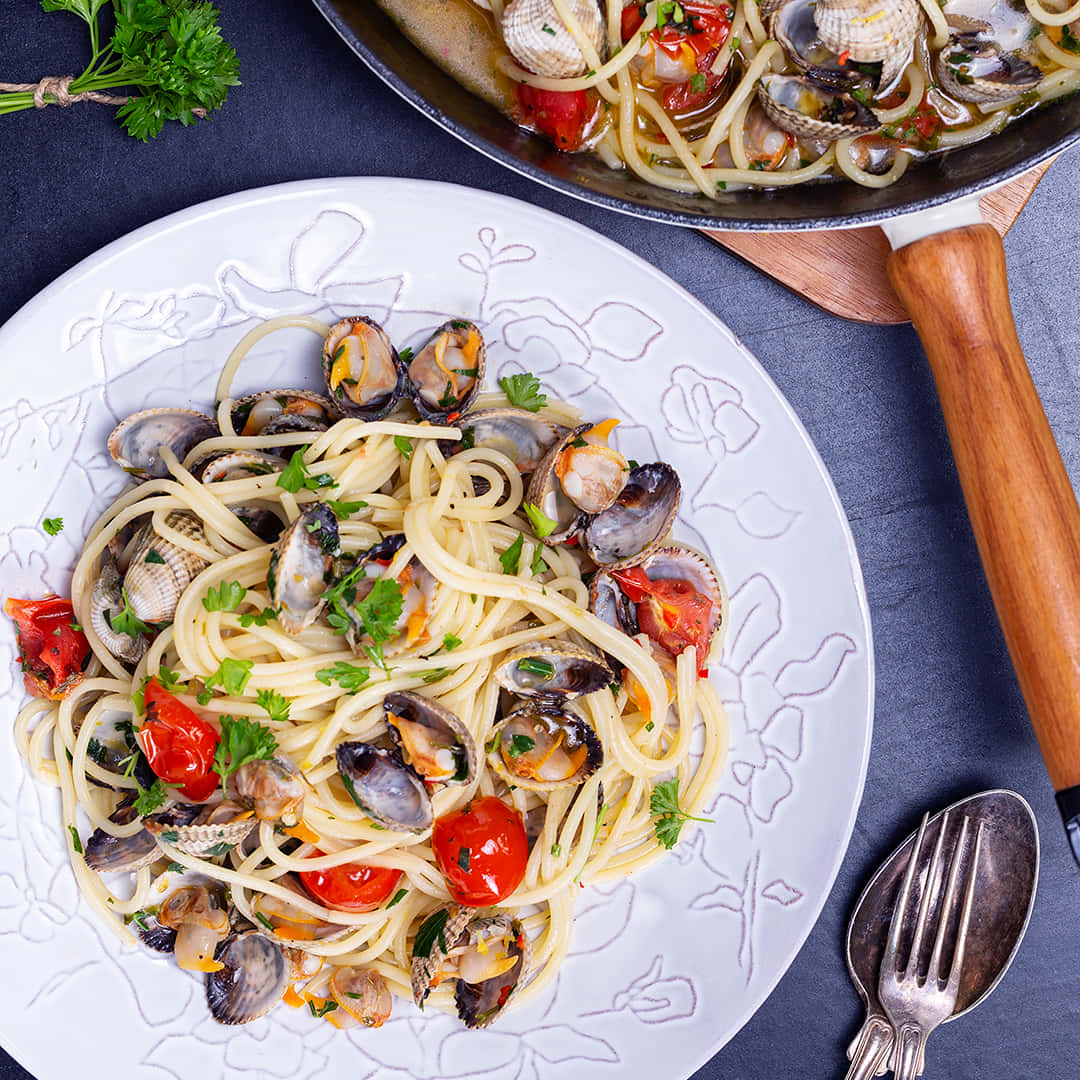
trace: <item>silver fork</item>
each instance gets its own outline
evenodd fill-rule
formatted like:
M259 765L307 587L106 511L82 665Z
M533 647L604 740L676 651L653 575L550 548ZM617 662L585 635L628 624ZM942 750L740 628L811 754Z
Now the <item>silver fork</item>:
M918 979L919 960L931 913L945 870L946 857L943 850L948 821L947 814L941 821L919 905L909 954L903 969L898 971L898 955L902 930L912 903L912 886L919 866L927 820L924 815L891 920L889 935L879 975L879 997L896 1033L893 1067L895 1080L909 1080L924 1073L925 1046L928 1035L952 1014L956 1004L978 867L983 825L979 822L970 858L965 858L970 819L965 815L952 855L944 897L939 906L935 939L925 980ZM942 983L941 959L959 888L964 888L963 904L947 981Z

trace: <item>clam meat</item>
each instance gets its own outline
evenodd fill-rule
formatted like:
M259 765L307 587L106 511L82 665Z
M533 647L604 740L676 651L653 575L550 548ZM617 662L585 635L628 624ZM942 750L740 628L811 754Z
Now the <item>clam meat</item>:
M408 377L413 401L418 411L424 418L438 422L467 409L478 393L486 371L486 347L482 336L475 323L456 318L441 325L408 365Z
M475 742L468 730L455 714L434 700L409 691L389 693L383 701L384 713L391 737L399 748L404 762L428 782L443 783L468 783L477 775L479 763Z
M358 1024L370 1028L381 1027L390 1016L392 1008L392 997L385 979L382 974L371 968L337 967L330 981L330 992L339 1007L328 1014L328 1019L338 1028L352 1027Z
M322 353L322 365L331 401L344 415L371 420L382 418L395 407L403 392L406 380L405 367L386 333L376 322L364 316L357 316L339 321L330 329Z
M295 636L313 622L321 609L339 539L336 516L328 505L318 502L307 506L277 540L269 557L267 583L271 604L278 609L278 620L283 630Z
M489 759L494 770L510 783L530 790L549 791L581 784L603 764L604 754L599 738L587 722L576 714L545 702L530 703L507 716L495 729L489 745Z
M250 806L259 821L280 822L287 827L295 826L299 820L303 808L305 788L300 771L290 760L279 756L271 759L262 759L246 762L238 769L233 778L237 801Z
M325 431L339 416L338 410L330 400L322 395L302 390L272 390L248 395L234 402L230 415L234 430L241 436L274 435L294 431Z

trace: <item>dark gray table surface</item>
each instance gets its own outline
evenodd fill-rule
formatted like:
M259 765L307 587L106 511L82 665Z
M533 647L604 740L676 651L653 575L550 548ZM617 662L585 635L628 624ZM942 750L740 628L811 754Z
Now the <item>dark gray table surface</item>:
M1006 980L976 1013L931 1038L928 1078L1073 1079L1080 1068L1080 873L1070 855L993 611L969 527L931 379L917 338L909 327L879 328L850 324L819 311L697 235L612 214L550 192L486 160L425 120L363 68L308 3L285 0L233 0L225 5L224 31L240 53L244 84L211 123L170 130L146 146L127 138L103 106L87 104L0 117L0 324L58 275L104 244L162 215L226 193L285 180L333 175L376 174L448 180L511 195L576 219L632 249L678 281L726 321L756 354L807 426L836 482L860 551L876 641L877 707L866 791L849 851L821 918L785 978L745 1028L697 1074L698 1080L843 1076L843 1049L862 1017L842 959L843 934L849 912L867 876L927 809L982 788L1007 785L1021 792L1036 809L1044 847L1039 893L1026 941ZM1020 338L1070 472L1080 482L1077 361L1080 350L1080 187L1075 150L1055 163L1006 241ZM6 0L0 7L0 79L17 82L78 69L86 31L70 14L44 14L32 0ZM29 1075L0 1052L0 1080Z

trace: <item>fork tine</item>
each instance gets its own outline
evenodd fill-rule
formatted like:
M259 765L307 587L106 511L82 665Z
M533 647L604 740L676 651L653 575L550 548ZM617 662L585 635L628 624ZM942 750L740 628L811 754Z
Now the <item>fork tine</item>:
M958 990L964 956L978 867L984 823L980 822L976 834L974 848L968 870L968 877L963 908L947 986L950 992L955 994Z
M908 980L916 975L928 920L934 897L939 888L939 882L943 875L943 843L948 825L948 812L941 817L938 834L927 870L910 951L903 977Z
M919 860L929 815L924 813L906 869L901 891L897 899L891 918L890 931L882 961L882 972L896 972L896 959L905 915L908 905L913 881Z
M960 833L953 851L951 865L945 895L941 907L938 926L927 975L927 984L932 980L936 986L940 981L940 963L946 934L950 922L957 889L959 884L961 866L964 860L969 823L969 816L965 815L962 822Z

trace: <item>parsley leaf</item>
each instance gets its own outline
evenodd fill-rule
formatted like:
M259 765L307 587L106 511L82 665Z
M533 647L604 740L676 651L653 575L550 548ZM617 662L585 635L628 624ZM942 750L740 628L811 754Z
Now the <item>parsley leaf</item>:
M280 692L274 689L256 691L256 704L265 710L272 721L285 721L289 720L290 702Z
M217 588L211 587L202 601L203 606L208 612L221 611L233 611L243 599L247 591L237 580L230 582L222 582Z
M537 544L533 557L530 569L533 576L537 576L549 569L543 556L544 548L543 544Z
M555 531L558 526L558 522L551 519L541 512L538 507L528 503L523 503L523 509L533 527L535 535L539 538L546 537Z
M84 851L79 834L75 826L68 826L72 839L72 846L76 853L82 855Z
M686 821L691 820L711 823L712 819L694 817L684 812L679 806L678 797L679 781L677 777L655 784L650 799L650 813L655 818L654 825L657 841L667 849L673 848L679 838L680 832Z
M338 660L331 668L322 669L316 672L316 677L319 681L328 686L334 681L338 682L339 686L350 694L356 694L370 679L370 669Z
M124 634L134 639L145 634L153 632L153 627L139 618L132 609L125 590L121 589L121 594L124 606L121 612L116 615L110 614L109 609L105 608L105 618L111 629L118 633Z
M403 899L407 894L408 890L405 888L399 888L393 897L386 905L384 910L393 907Z
M431 951L438 939L441 948L444 952L448 951L444 934L445 927L450 913L447 908L441 908L422 923L417 930L413 942L412 957L425 959L430 957Z
M155 548L150 548L147 553L144 560L145 563L150 564L165 565L165 560Z
M461 639L450 633L444 635L442 651L448 652L453 650L462 644Z
M451 673L452 669L443 667L429 670L424 672L418 673L425 684L431 684L441 680Z
M701 72L697 72L690 77L689 82L692 92L699 94L704 92L707 87L707 80L705 75Z
M45 518L42 523L42 527L47 534L51 536L55 536L63 530L64 524L62 516L53 518Z
M397 630L396 624L402 614L403 600L402 589L396 580L379 578L366 597L352 605L352 612L363 625L365 632L377 643L385 642L396 636Z
M164 782L158 777L148 790L140 786L138 795L134 801L133 808L140 817L145 817L157 810L163 805L168 794Z
M504 377L499 379L499 384L506 395L511 405L532 412L537 412L543 407L547 405L546 395L540 392L540 384L538 378L530 373L523 373Z
M516 575L518 571L524 538L523 534L519 532L517 537L509 547L498 557L502 566L504 574Z
M339 486L332 476L326 473L311 476L303 457L303 449L298 449L293 453L288 466L279 474L276 485L292 493L297 493L301 488L315 492L325 487L333 488Z
M532 737L519 734L515 734L512 738L512 744L507 753L510 758L517 758L533 749L536 745L535 741Z
M273 608L267 607L260 613L240 613L239 620L242 627L246 628L252 625L265 626L272 620L276 620L277 614Z
M338 501L329 499L324 500L338 520L343 520L362 509L367 507L368 503L364 501Z
M242 660L227 656L220 664L218 668L204 683L205 691L209 692L215 686L221 686L227 695L238 696L242 694L249 680L254 661L250 660Z
M411 440L401 435L394 435L393 440L394 444L398 451L409 461L413 452L413 445Z
M227 715L221 717L221 739L216 749L212 768L221 777L223 791L228 778L247 762L272 758L279 745L272 731L260 723L244 717L232 717Z

